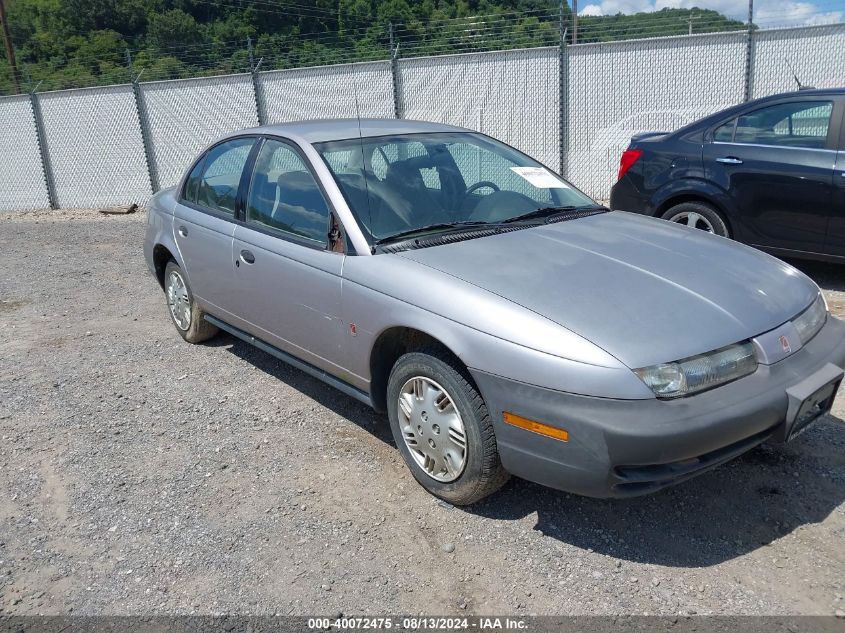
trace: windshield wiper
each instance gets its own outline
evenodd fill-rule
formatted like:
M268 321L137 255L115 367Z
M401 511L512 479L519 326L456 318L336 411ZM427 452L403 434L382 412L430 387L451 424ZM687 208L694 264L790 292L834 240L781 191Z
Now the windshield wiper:
M433 224L406 230L377 240L373 243L377 245L402 239L429 232L435 231L458 230L468 228L487 227L494 226L500 223L491 223L483 221L460 221L462 222L438 223Z
M528 212L502 221L502 223L512 223L520 221L541 218L548 220L559 215L575 212L590 210L607 210L601 205L569 205L567 206L552 206L539 208Z
M547 222L553 218L568 213L575 213L588 210L608 210L600 205L571 205L569 206L543 207L505 220L492 222L484 221L461 221L442 223L436 223L399 232L374 241L373 246L379 245L404 239L427 233L441 231L453 231L476 228L498 228L520 221L542 218Z

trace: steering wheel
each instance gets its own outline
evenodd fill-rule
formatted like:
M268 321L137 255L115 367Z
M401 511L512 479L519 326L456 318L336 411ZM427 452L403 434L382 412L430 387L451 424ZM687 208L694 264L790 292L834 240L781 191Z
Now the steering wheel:
M480 181L472 185L467 188L464 195L465 198L477 190L483 188L487 187L492 189L496 192L500 192L500 187L494 183L490 181Z

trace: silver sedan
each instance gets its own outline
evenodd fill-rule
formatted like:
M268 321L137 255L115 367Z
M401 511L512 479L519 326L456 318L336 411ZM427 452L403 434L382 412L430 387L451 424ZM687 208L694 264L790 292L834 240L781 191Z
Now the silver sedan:
M223 329L387 414L396 444L417 481L432 493L455 504L470 504L497 490L512 475L592 497L625 497L654 491L709 470L763 442L791 440L829 410L843 374L845 324L830 316L818 287L797 269L758 251L694 229L641 216L608 211L537 161L485 135L450 126L398 120L335 120L276 125L240 131L217 141L199 156L176 187L156 194L150 205L144 255L163 289L172 321L185 341L198 344Z

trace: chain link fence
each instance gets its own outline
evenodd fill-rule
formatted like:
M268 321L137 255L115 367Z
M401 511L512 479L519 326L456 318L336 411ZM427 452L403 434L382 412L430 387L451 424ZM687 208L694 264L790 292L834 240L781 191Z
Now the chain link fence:
M484 132L530 154L556 170L559 163L559 48L541 48L521 50L405 59L399 61L400 111L405 118L452 124Z
M607 199L618 169L619 158L633 134L645 131L671 131L706 115L742 101L745 82L746 33L727 33L568 46L568 79L565 114L568 139L565 163L568 178L595 198Z
M845 87L845 23L808 28L782 29L756 32L752 44L752 86L751 95L755 98L795 89L796 85L792 70L803 84L818 87Z
M258 74L258 86L264 100L268 122L291 121L319 118L334 118L355 117L357 112L362 117L392 118L394 114L394 98L390 61L360 63L275 71Z
M31 99L29 96L0 97L0 210L45 208L50 206L42 163L36 126Z
M133 93L129 85L42 93L38 95L55 194L56 205L63 208L117 205L127 201L143 201L152 194L144 158L141 131L138 123Z
M150 157L151 168L156 175L160 187L165 188L175 185L189 163L205 147L218 137L232 130L258 126L258 118L252 81L250 74L239 74L204 78L141 83L139 93L144 103L151 146Z
M796 89L793 71L803 83L821 86L845 85L845 23L767 31L744 31L478 53L409 58L50 92L26 96L0 97L0 210L112 205L144 202L155 189L174 185L194 155L223 133L264 123L326 117L401 117L449 123L488 133L560 170L568 179L595 198L606 199L614 181L619 157L633 134L646 131L669 131L744 99Z

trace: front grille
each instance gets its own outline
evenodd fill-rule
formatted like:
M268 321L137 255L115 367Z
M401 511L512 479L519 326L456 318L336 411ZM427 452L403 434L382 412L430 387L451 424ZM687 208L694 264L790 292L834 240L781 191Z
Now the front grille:
M772 435L773 429L768 429L729 445L693 458L662 464L631 466L615 466L614 473L621 481L613 487L621 493L634 494L642 494L675 484L704 472L730 460L744 453L763 442Z

